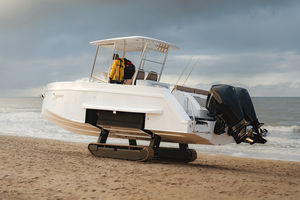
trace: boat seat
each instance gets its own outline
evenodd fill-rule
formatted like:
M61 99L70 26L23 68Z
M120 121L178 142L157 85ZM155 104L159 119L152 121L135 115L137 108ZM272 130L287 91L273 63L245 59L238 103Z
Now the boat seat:
M140 69L139 69L137 73L136 80L144 80L145 76L145 74L144 70Z
M140 69L136 72L134 73L137 73L136 78L136 80L144 80L145 76L145 74L144 70ZM129 85L131 85L133 80L135 76L134 76L130 79L128 79L124 81L124 84Z
M145 80L149 80L156 81L158 80L158 74L156 72L152 71L150 71L147 76Z

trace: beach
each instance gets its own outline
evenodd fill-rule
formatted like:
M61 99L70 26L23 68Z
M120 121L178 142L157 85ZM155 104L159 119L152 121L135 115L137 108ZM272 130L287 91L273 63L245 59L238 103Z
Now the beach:
M1 159L0 172L0 199L299 199L300 193L300 162L239 158L222 155L204 154L198 153L198 159L191 163L154 162L136 162L92 157L87 148L87 144L66 142L26 137L0 136L0 155Z

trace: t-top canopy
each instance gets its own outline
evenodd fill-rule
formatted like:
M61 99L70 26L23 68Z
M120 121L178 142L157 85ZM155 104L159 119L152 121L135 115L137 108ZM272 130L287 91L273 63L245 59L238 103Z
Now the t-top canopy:
M112 39L101 40L90 42L90 44L95 45L99 45L99 46L113 49L115 44L116 46L116 50L121 51L125 50L126 52L143 51L144 48L147 43L147 50L151 50L155 51L164 52L171 50L175 50L179 49L178 47L174 45L167 42L147 37L139 36L130 36L131 37L110 38Z

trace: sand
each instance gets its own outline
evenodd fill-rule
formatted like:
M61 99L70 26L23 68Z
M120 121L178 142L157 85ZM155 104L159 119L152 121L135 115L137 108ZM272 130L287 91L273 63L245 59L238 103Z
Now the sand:
M0 199L232 199L300 199L300 162L292 162L250 159L216 155L198 154L198 159L188 164L165 162L138 162L98 158L92 156L87 149L87 144L65 142L22 137L0 136Z

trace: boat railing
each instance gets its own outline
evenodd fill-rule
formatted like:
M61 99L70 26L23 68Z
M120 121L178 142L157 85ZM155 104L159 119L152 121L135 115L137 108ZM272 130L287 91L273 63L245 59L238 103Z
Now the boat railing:
M190 93L205 95L207 96L209 93L208 91L195 88L188 87L177 85L175 85L172 91L177 90Z
M158 64L162 65L164 63L162 62L156 61L148 59L143 59L143 61L146 61Z

